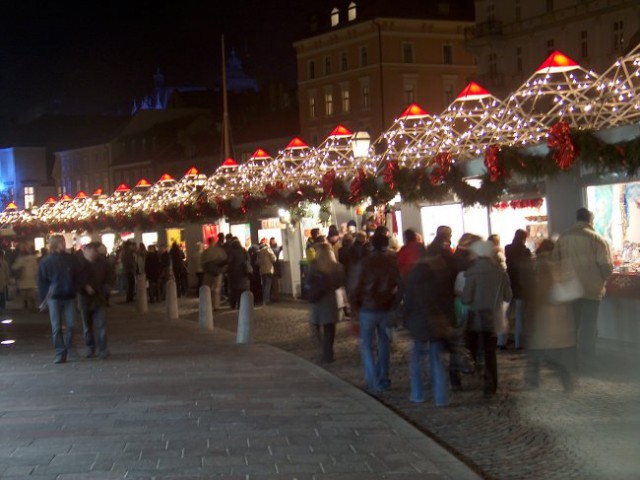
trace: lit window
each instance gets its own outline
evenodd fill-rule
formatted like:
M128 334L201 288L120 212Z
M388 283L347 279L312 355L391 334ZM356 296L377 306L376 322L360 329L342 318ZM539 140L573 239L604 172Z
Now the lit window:
M329 116L333 114L333 97L332 93L325 93L324 97L325 101L325 116Z
M402 47L402 51L403 63L414 63L414 47L413 43L403 42Z
M331 26L334 27L338 25L339 23L339 12L337 8L333 8L333 9L331 12Z
M357 17L356 4L355 2L351 2L348 7L348 21L354 21Z
M582 58L587 58L589 53L588 46L588 31L584 30L585 31L581 31L581 54Z
M453 64L453 46L448 44L445 44L442 46L443 50L443 63L448 65Z
M348 57L346 52L342 52L341 57L341 71L345 72L346 71L348 70Z
M415 102L415 85L411 83L409 83L404 85L404 94L405 104L410 104Z
M365 47L360 47L360 66L363 67L368 65L368 53L366 45Z
M331 74L331 57L326 55L324 64L325 66L325 75L327 75Z
M35 190L33 186L25 186L24 189L24 208L27 209L31 208L34 205L35 201Z
M370 90L368 85L363 85L362 88L361 92L362 96L362 108L365 109L369 109L370 107Z
M341 94L342 92L342 111L347 114L350 110L350 93L348 89L349 88L343 88Z
M308 63L308 75L309 79L314 79L316 75L315 70L315 61L311 60Z
M313 96L309 98L309 117L311 118L315 118L316 116L316 105L315 96L314 98Z

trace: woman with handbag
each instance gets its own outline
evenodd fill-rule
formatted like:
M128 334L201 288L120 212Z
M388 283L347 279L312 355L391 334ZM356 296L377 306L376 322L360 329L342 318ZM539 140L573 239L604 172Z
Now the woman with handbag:
M484 382L483 391L485 396L489 397L495 394L497 390L497 360L496 355L497 333L503 333L504 322L503 302L510 302L512 298L512 292L507 274L500 267L492 258L493 252L493 243L484 241L476 241L468 247L472 254L472 262L465 275L466 279L462 295L462 301L469 306L469 315L467 327L467 336L469 348L474 359L476 359L480 344L484 345Z
M340 318L336 290L345 286L345 276L343 267L336 260L331 246L327 243L315 244L315 256L310 268L307 278L307 287L308 297L312 305L310 319L312 334L322 349L322 361L329 363L334 360L334 344L336 325Z

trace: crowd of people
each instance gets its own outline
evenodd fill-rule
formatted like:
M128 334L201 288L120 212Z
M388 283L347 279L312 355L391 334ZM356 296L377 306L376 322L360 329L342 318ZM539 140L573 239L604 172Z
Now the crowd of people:
M470 232L464 233L452 249L452 228L440 225L431 243L425 245L420 234L409 228L403 233L403 245L401 249L383 225L370 234L348 228L341 235L336 226L330 226L325 237L318 228L311 231L305 252L310 266L304 285L307 299L311 302L310 322L312 334L322 353L322 362L333 362L336 326L345 302L355 333L359 335L362 367L366 388L374 394L390 389L389 356L394 327L403 326L414 341L410 353L410 401L425 402L425 378L430 378L435 405L448 406L450 392L462 389L462 375L475 373L481 380L484 397L491 398L498 390L497 351L513 347L517 352L527 348L528 357L524 380L530 388L538 387L540 365L544 363L556 368L566 393L574 389L578 373L587 371L596 365L597 314L600 301L605 294L605 284L613 269L609 244L593 228L593 213L584 208L577 210L575 225L556 240L544 239L531 251L527 246L527 231L516 229L512 242L503 249L497 234L485 239ZM429 376L424 368L428 364Z

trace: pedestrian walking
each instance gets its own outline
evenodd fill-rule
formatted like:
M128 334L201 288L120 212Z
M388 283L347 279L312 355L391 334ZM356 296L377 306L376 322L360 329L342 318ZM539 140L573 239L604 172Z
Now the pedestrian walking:
M472 356L476 363L480 345L484 347L484 381L483 392L486 397L493 396L497 392L498 378L496 353L497 339L496 334L499 330L503 314L502 304L512 300L512 293L507 274L492 260L493 250L493 244L485 241L477 241L469 246L473 260L465 275L465 282L462 297L462 301L469 306L469 317L467 327L468 346Z
M552 292L557 278L559 278L558 264L550 259L555 245L552 240L544 239L536 251L533 279L529 287L532 292L527 310L529 320L525 326L525 343L528 351L527 366L525 374L525 383L529 386L535 388L539 387L540 367L543 362L555 368L558 372L565 392L571 392L574 388L575 366L575 348L576 342L575 327L571 303L553 303L552 298Z
M572 303L576 325L578 361L581 371L591 370L597 366L596 356L597 326L599 305L604 295L606 282L613 272L613 267L609 243L593 229L594 214L586 208L579 208L576 213L576 223L567 231L560 235L552 255L554 260L559 262L560 273L562 282L566 284L574 278L578 282L581 292L575 291L575 298Z
M100 253L101 242L91 242L84 246L82 253L78 260L78 302L83 323L83 330L85 345L85 358L93 358L96 354L96 349L100 359L106 359L110 356L107 347L106 318L106 295L110 288L109 281L111 274L109 265L105 256Z
M518 350L523 348L523 343L522 339L525 322L525 297L530 287L532 279L531 263L532 259L532 255L530 249L526 246L527 234L525 230L519 229L514 233L513 242L505 247L506 268L513 294L513 299L510 304L508 314L513 314L515 318L514 340L515 348ZM498 336L498 347L502 350L507 349L508 337L508 332Z
M276 261L274 265L274 273L270 297L272 302L276 302L280 301L280 279L282 276L282 263L281 258L282 250L282 246L279 246L274 236L269 239L269 244L276 257Z
M233 236L229 249L228 257L229 296L230 307L236 310L239 306L240 297L242 292L250 289L250 276L253 272L248 253L237 238Z
M410 401L420 403L425 401L424 389L423 366L428 353L431 379L435 403L439 408L448 405L448 384L442 359L446 347L453 334L455 319L452 285L455 273L449 267L441 256L424 256L416 262L403 283L403 309L405 326L414 340L410 355Z
M340 318L339 307L337 299L336 290L344 286L345 282L344 268L336 260L332 247L328 243L323 243L315 246L315 257L310 266L307 282L308 298L312 304L310 318L310 323L313 337L322 350L322 361L327 363L334 362L334 345L336 325Z
M262 294L262 299L263 305L269 305L271 302L271 292L275 268L275 264L277 260L276 256L267 242L265 238L260 244L257 254L256 263L261 278Z
M149 303L159 303L161 296L160 282L161 274L161 265L160 256L155 245L150 245L145 258L144 271L148 284L148 289Z
M55 351L54 363L62 363L66 362L68 355L74 352L72 343L76 313L76 296L78 281L77 260L75 255L70 254L65 251L65 238L61 235L52 235L49 241L49 254L40 262L38 272L38 287L40 296L43 300L40 309L44 310L48 307L52 331L52 338ZM65 324L64 333L62 323L64 319Z
M227 254L220 242L224 243L224 236L220 234L216 243L213 237L208 238L208 247L202 253L200 261L204 272L203 284L209 286L211 292L212 306L215 311L221 309L221 298L222 278L228 263L228 259Z
M390 341L387 330L392 326L392 312L398 305L400 297L399 292L400 276L396 260L384 252L388 246L389 238L385 234L375 233L371 239L372 251L359 262L354 277L353 287L349 295L353 304L357 307L358 315L362 362L367 389L374 393L388 390L390 387L389 370ZM377 342L377 356L374 350Z

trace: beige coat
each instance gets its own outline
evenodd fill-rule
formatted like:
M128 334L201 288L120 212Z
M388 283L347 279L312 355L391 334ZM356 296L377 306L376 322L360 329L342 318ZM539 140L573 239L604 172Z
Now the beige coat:
M553 304L549 302L550 293L557 275L558 265L551 261L548 254L542 254L536 259L533 289L534 294L532 300L528 317L532 320L525 323L525 344L527 348L535 350L542 349L555 349L572 347L576 346L576 333L571 303Z
M591 226L584 222L577 222L574 226L561 235L553 251L553 259L559 263L561 275L565 278L576 275L584 290L583 298L595 300L601 300L605 293L605 283L612 273L613 267L610 248L606 240L595 232Z
M18 276L17 285L19 289L37 289L37 283L38 259L35 254L23 254L18 257L13 264L12 269Z
M268 246L261 246L258 252L256 261L259 271L260 275L274 275L274 267L277 259L272 249Z

